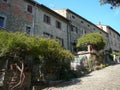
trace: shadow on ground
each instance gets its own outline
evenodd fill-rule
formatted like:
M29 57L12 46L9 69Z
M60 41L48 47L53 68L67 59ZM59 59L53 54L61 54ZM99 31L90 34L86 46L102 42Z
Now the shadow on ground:
M74 79L73 79L69 81L64 82L56 86L57 87L63 87L70 86L75 84L80 83L81 79L80 81L80 78L76 78Z
M92 75L87 74L79 78L75 78L69 81L64 82L56 86L57 87L64 87L73 85L78 84L80 84L81 80L81 78L86 77L90 77Z

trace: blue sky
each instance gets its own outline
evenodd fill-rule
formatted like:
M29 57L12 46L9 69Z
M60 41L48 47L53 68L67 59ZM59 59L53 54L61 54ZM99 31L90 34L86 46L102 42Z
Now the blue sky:
M116 8L112 10L110 9L110 5L106 4L104 5L100 5L99 0L91 0L91 3L90 0L34 0L36 1L40 3L40 4L44 4L46 6L50 8L67 8L71 10L81 16L95 24L98 24L96 23L100 22L104 25L108 25L112 27L114 29L120 33L120 7L118 8Z

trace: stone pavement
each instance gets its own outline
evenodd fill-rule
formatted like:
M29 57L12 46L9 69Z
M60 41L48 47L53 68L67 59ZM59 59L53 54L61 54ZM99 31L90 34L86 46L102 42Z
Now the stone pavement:
M117 65L113 65L97 71L95 71L81 78L74 79L70 81L66 82L65 82L61 84L56 87L53 87L46 89L43 90L120 90L120 64L115 64Z

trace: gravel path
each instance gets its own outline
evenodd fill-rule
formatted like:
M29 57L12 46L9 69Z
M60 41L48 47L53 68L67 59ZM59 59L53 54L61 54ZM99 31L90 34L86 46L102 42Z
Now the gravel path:
M68 82L63 83L59 85L56 88L54 87L49 88L48 90L120 90L120 64L115 65L111 66L105 68L101 70L95 71L81 78L74 79Z

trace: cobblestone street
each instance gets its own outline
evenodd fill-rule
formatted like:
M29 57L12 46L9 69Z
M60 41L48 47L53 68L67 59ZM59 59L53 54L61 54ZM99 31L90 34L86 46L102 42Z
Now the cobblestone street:
M105 68L101 70L95 71L81 78L74 79L72 80L61 84L56 87L52 87L47 90L120 90L120 64L118 64L116 65L110 66Z

